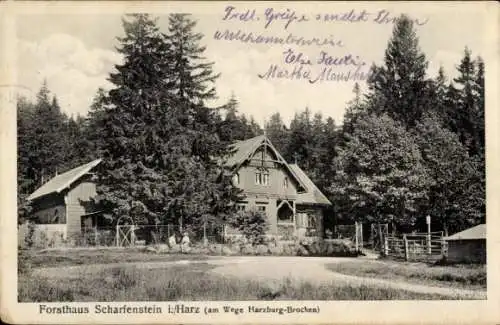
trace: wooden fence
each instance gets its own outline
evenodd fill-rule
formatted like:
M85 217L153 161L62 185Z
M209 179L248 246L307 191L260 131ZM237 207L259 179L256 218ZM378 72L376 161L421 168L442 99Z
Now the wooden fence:
M384 249L384 255L400 258L404 258L406 261L428 259L438 259L446 255L446 242L444 241L442 232L434 232L429 234L425 233L420 233L404 234L400 236L388 236L385 238Z

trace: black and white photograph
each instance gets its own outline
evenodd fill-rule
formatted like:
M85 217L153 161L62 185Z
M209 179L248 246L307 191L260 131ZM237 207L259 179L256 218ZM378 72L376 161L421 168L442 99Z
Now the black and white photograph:
M236 317L302 317L317 323L329 302L392 301L489 301L492 276L487 270L491 252L486 239L495 215L487 217L487 158L497 146L487 141L486 109L489 69L499 70L490 53L497 54L498 34L487 15L498 12L493 2L432 3L260 2L157 3L153 6L99 11L90 4L64 12L72 4L22 12L22 2L6 25L13 32L15 81L2 82L16 113L12 118L17 190L9 217L12 227L1 232L17 238L17 269L13 264L16 304L35 305L37 316L145 317L183 315L204 322L226 314ZM198 302L239 302L198 307ZM4 192L15 187L2 185Z

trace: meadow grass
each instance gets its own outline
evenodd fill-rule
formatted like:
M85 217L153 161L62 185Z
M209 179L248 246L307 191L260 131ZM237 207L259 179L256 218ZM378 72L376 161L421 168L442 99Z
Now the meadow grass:
M79 265L93 264L97 263L102 264L121 263L130 262L171 261L184 260L205 260L209 258L208 256L181 254L159 254L146 252L144 249L137 249L129 248L127 249L105 249L83 250L59 250L36 252L32 252L25 250L24 254L29 254L24 258L28 259L31 267L53 267Z
M434 286L453 287L472 289L477 289L486 288L486 265L455 265L441 266L423 263L409 263L393 261L365 261L361 263L357 261L350 261L328 264L327 268L332 271L344 274L357 276L397 280Z
M213 266L205 263L199 263L181 266L174 266L162 269L141 269L130 266L112 268L91 274L82 272L76 282L74 278L57 277L57 279L36 277L29 274L24 274L19 276L18 298L20 302L54 302L119 301L167 301L234 300L238 301L253 300L379 300L402 299L456 299L460 297L449 297L436 294L425 294L389 288L375 287L364 285L342 284L332 282L319 284L285 278L277 283L261 282L254 280L245 280L224 277L208 272Z

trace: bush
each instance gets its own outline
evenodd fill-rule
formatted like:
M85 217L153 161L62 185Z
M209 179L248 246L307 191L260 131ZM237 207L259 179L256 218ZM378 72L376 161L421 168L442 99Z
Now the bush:
M28 274L30 273L32 267L31 262L31 257L28 250L26 249L19 248L18 251L18 273L19 275Z
M267 219L264 214L254 210L250 211L246 211L239 213L237 213L231 225L233 227L234 227L247 239L250 244L255 245L264 244L266 239L265 235L268 228Z

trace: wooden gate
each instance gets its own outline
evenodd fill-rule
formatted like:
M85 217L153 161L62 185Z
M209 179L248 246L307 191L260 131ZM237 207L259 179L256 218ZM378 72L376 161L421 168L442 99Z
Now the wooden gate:
M116 229L116 246L120 247L127 246L134 246L136 237L135 234L136 227L133 222L133 220L129 217L120 217L117 222Z
M370 241L372 245L372 249L382 251L384 247L385 238L388 236L388 225L387 223L383 224L377 223L379 224L371 224Z

